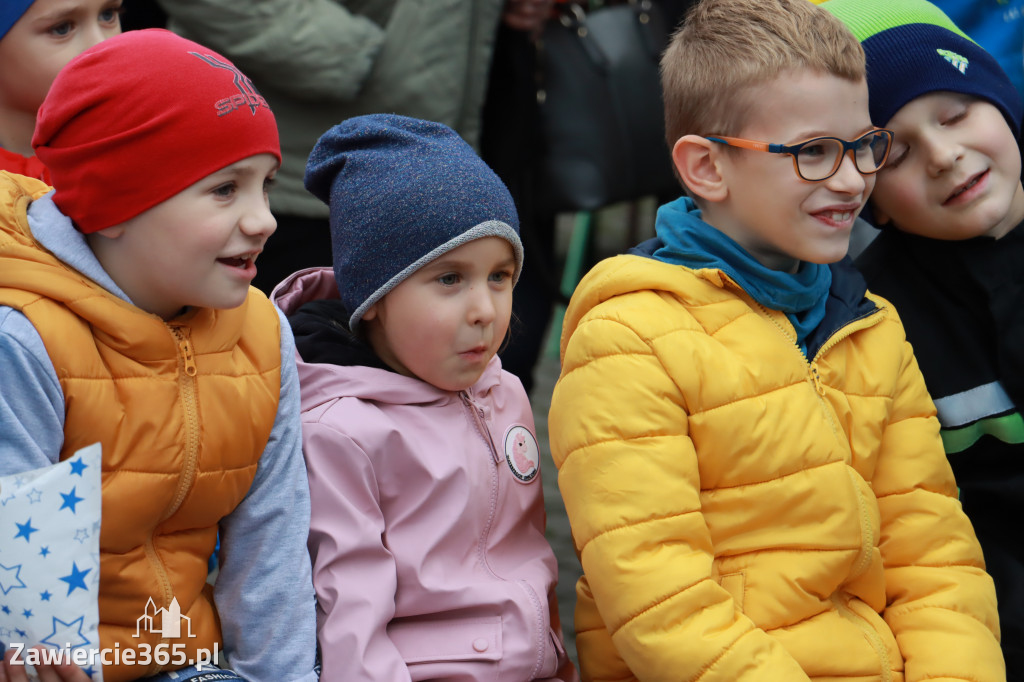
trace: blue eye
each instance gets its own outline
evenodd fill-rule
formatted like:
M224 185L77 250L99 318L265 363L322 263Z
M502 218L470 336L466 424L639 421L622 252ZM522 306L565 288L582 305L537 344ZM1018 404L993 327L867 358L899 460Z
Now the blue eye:
M63 22L49 28L47 32L59 37L64 37L70 34L75 26L70 22Z
M824 144L812 144L801 147L798 153L803 157L810 159L817 159L822 157L826 154L826 150Z
M237 185L233 182L229 182L218 186L212 192L219 197L229 197L235 193L237 189Z
M117 2L115 3L111 3L99 13L98 17L101 22L107 24L120 24L120 19L125 13L125 9L122 2Z
M450 273L439 276L437 280L440 284L447 286L453 286L459 282L459 276L453 273Z

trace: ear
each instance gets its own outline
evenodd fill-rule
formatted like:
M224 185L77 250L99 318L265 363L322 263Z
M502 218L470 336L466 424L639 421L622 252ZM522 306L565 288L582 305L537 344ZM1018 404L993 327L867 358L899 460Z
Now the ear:
M677 140L672 150L673 162L680 177L688 189L696 195L706 200L716 202L725 199L728 194L720 166L721 151L718 144L697 135L685 135Z
M374 320L378 314L378 307L379 301L370 306L363 314L359 322Z

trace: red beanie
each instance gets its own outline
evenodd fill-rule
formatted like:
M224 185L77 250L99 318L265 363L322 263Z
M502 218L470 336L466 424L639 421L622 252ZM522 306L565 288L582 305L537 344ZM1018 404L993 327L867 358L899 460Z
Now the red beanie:
M256 154L270 153L280 161L280 147L275 117L250 80L225 58L200 45L162 29L129 31L101 42L70 61L56 77L39 111L32 144L38 157L49 170L55 190L54 201L83 233L93 233L134 217L224 167Z

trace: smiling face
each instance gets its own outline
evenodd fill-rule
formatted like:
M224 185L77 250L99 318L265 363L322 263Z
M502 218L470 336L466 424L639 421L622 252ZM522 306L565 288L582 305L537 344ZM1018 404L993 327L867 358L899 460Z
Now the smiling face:
M835 175L816 184L802 180L795 171L792 156L715 145L712 151L727 192L722 201L704 202L704 220L728 235L766 267L793 273L802 261L823 264L839 261L846 253L854 220L866 201L874 184L874 176L861 176L848 152ZM804 69L785 72L775 79L752 87L747 94L752 105L748 121L733 137L790 145L815 137L832 136L851 141L872 129L867 106L868 96L865 80L853 81L816 71Z
M401 374L416 377L444 390L457 391L467 388L476 382L503 342L511 317L513 278L516 267L515 253L507 240L496 237L483 237L459 246L417 270L366 311L360 324L365 326L367 337L376 354L390 367Z
M998 239L1024 220L1024 192L1020 181L1021 161L1016 139L999 110L988 102L971 96L947 92L933 92L910 101L893 116L888 125L895 133L893 148L886 166L880 172L871 204L878 224L892 223L902 231L935 239L960 240L986 235Z
M26 155L31 155L30 142L36 114L57 74L71 59L92 46L121 32L120 17L122 0L36 0L0 41L0 86L0 145Z
M247 296L250 283L256 273L255 259L276 227L276 221L269 211L268 188L279 164L272 154L259 154L230 165L206 177L163 202L121 224L87 235L90 246L107 273L138 307L167 319L178 316L186 306L226 309L241 305Z

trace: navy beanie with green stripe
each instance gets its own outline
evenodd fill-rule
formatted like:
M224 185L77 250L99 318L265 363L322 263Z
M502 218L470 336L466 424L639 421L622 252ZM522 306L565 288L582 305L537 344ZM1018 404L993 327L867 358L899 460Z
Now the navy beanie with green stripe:
M866 56L870 116L874 125L885 126L896 112L913 99L932 92L945 91L970 95L988 101L999 109L1016 137L1020 134L1021 119L1024 112L1019 94L995 58L961 31L938 7L924 0L829 0L820 5L846 24L863 46Z
M391 114L374 114L350 118L322 134L308 158L304 180L307 190L329 205L334 269L340 297L350 315L348 326L354 332L367 309L417 270L447 252L476 239L493 236L507 240L512 247L516 262L513 284L518 279L523 263L523 249L519 234L518 214L510 193L499 178L455 131L443 124Z

